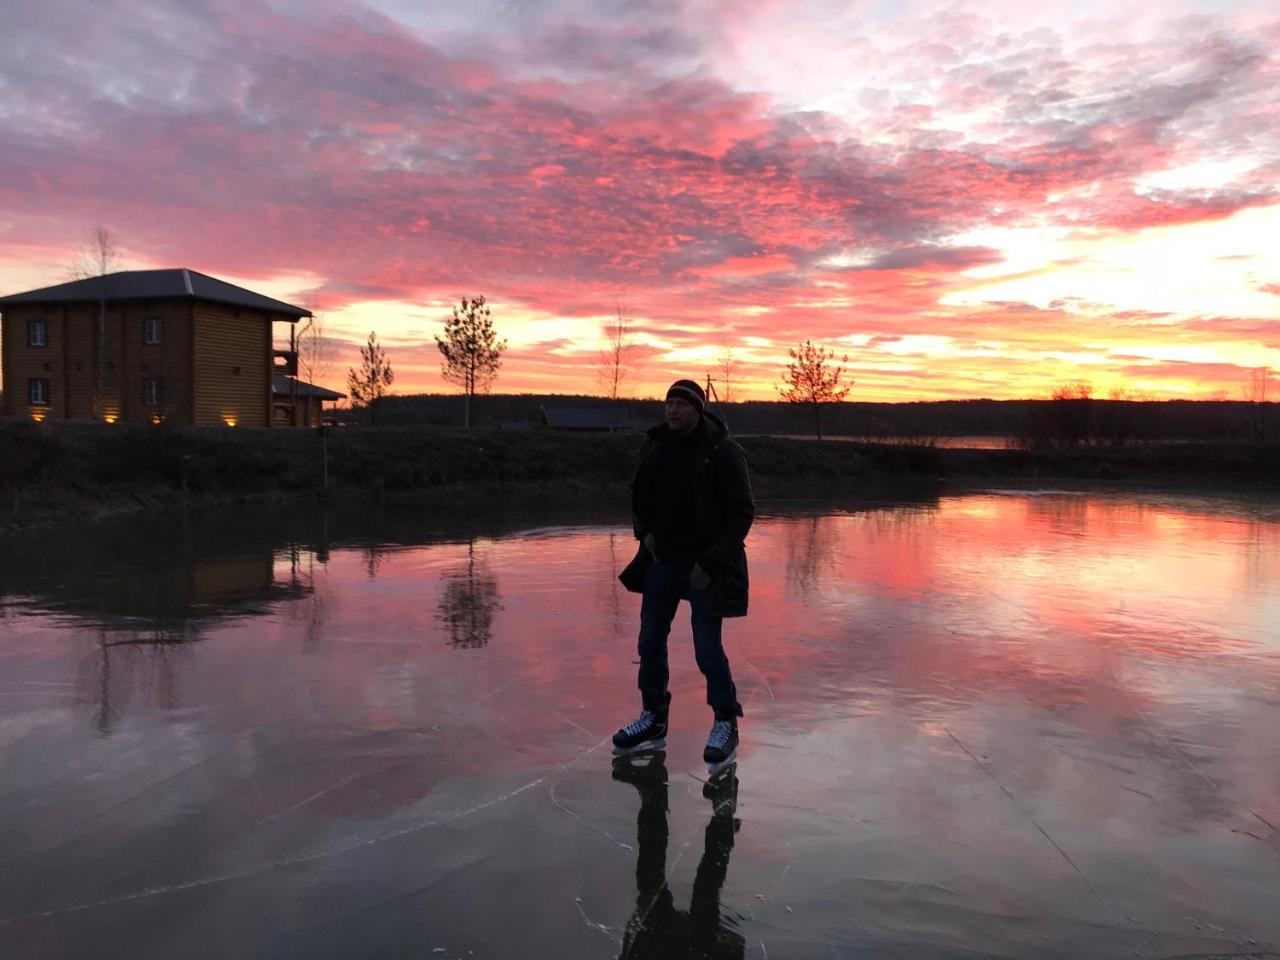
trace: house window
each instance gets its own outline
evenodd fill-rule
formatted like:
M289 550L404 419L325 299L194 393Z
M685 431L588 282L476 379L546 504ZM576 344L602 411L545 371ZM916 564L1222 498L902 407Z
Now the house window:
M163 404L163 380L159 377L147 377L143 379L142 401L146 404L155 406Z
M28 346L41 347L47 346L47 322L42 319L33 319L28 321L27 331L28 333Z
M143 340L144 344L152 345L161 343L162 337L162 318L158 316L152 316L144 319L143 324Z
M29 379L29 403L34 406L47 406L49 403L49 380L44 378Z

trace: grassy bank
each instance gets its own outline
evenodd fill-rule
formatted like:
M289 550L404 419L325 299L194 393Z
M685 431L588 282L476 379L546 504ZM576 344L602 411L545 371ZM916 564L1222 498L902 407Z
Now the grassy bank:
M17 529L69 518L98 516L174 505L258 501L322 495L323 459L321 438L313 431L194 429L11 422L0 424L0 529ZM809 484L851 495L915 491L947 481L1001 481L1029 483L1060 480L1211 486L1219 483L1274 489L1280 479L1280 445L1218 444L1169 444L1151 447L1048 450L964 450L759 437L742 439L760 492ZM548 431L512 432L418 427L332 429L327 440L329 495L413 496L451 490L492 491L538 488L568 492L626 486L641 438L635 434L570 434Z

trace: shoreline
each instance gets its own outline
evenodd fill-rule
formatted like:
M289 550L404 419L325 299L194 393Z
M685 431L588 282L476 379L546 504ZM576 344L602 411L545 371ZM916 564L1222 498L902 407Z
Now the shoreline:
M198 429L69 424L53 426L0 422L0 534L178 508L201 509L227 505L370 499L400 502L521 496L624 498L642 436L636 433L584 434L419 427L345 428L330 430L325 442L313 431ZM1147 446L1053 448L1041 450L960 448L919 444L851 442L756 435L741 438L759 498L794 496L908 500L993 485L1032 489L1048 484L1085 488L1152 488L1207 493L1217 490L1280 496L1280 444L1210 443L1198 441ZM329 489L323 487L325 445L328 449Z

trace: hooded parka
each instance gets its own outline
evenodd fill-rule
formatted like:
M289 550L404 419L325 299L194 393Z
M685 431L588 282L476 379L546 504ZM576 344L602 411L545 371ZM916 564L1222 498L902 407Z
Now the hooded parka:
M707 597L711 612L722 617L741 617L747 613L749 588L747 561L744 540L754 519L754 503L745 453L729 435L726 424L715 415L705 411L693 476L698 564L712 578ZM633 529L638 542L657 526L655 515L659 500L655 486L665 446L675 436L665 423L650 429L640 452L639 461L632 485ZM642 543L633 559L618 577L630 592L642 592L646 571L652 559Z

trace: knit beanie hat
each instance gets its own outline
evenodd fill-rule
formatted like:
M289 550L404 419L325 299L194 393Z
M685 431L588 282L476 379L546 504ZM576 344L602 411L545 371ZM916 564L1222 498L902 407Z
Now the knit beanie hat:
M679 397L689 403L700 413L704 412L705 404L705 394L701 386L694 381L686 379L677 380L668 390L665 398Z

